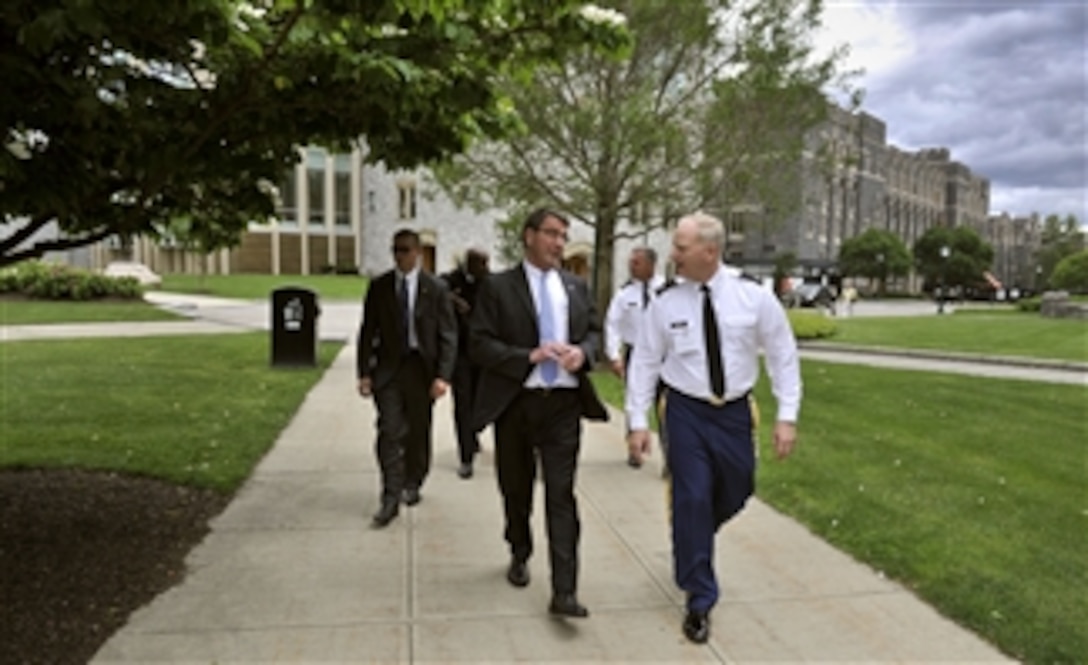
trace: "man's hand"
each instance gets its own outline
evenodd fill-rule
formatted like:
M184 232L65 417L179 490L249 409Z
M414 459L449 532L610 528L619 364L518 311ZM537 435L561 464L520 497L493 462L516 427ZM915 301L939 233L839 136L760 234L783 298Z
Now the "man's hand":
M580 346L569 345L558 345L558 359L561 366L567 371L571 373L575 373L581 368L585 361L585 355Z
M642 429L640 430L633 430L628 433L627 438L629 453L629 458L636 460L641 463L645 457L649 456L651 449L651 436L648 430Z
M430 395L432 400L436 400L448 393L449 385L444 379L436 378L433 382L430 389Z
M467 314L471 309L471 307L465 299L458 295L450 291L449 296L456 311L461 314Z
M789 456L795 446L797 437L796 424L779 420L775 425L774 430L774 444L776 455L778 459L783 459Z
M357 392L363 397L370 397L372 394L372 380L368 377L358 378L357 385Z
M625 370L624 363L622 358L618 358L611 361L611 369L621 380L625 380Z

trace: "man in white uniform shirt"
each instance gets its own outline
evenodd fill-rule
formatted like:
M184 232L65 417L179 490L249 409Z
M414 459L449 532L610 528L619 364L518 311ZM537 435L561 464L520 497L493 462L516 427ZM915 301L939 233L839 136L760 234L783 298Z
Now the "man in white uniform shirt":
M657 253L650 247L637 247L631 250L628 264L630 279L614 294L608 309L605 322L606 344L606 353L615 374L625 380L631 352L637 340L648 306L664 283L664 279L655 275ZM628 464L635 469L641 467L641 459L634 455L628 455Z
M796 442L796 423L801 403L801 383L796 342L783 308L770 291L720 262L725 233L721 222L708 214L696 213L680 219L674 235L671 255L682 281L665 289L650 306L630 363L626 399L629 453L640 458L651 450L646 416L659 378L667 387L665 423L669 434L668 464L672 474L671 506L674 574L677 585L687 593L687 610L682 631L692 642L703 643L709 638L709 613L718 600L718 586L713 567L715 531L743 507L754 488L755 457L752 408L748 397L759 375L758 356L762 349L777 405L773 444L778 458L789 456Z

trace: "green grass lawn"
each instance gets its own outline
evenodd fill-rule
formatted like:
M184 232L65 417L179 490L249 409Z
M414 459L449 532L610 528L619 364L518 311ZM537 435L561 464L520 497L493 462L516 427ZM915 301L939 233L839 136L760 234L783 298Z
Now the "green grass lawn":
M1088 651L1088 567L1084 564L1088 542L1088 391L1082 387L863 367L803 361L805 395L796 454L785 462L774 461L770 444L774 402L765 379L756 392L764 413L758 495L836 546L907 586L945 615L983 636L1011 655L1031 663L1078 662ZM610 401L618 406L623 393L616 378L599 371L594 378Z
M269 368L269 341L265 333L212 336L12 342L0 344L0 467L73 467L110 470L147 475L179 483L231 492L241 484L290 420L305 395L342 346L322 343L319 352L319 368L291 370Z
M182 316L163 310L143 301L100 301L86 302L39 300L0 300L0 325L17 325L127 321L144 321L183 320Z
M971 353L1034 357L1088 362L1088 321L1044 318L1036 313L967 311L945 316L849 318L836 319L837 333L825 341L864 345L957 351Z
M360 301L367 281L363 276L343 275L276 275L254 274L210 275L167 274L162 276L161 290L166 291L245 299L267 299L274 289L286 286L299 286L315 291L320 299Z

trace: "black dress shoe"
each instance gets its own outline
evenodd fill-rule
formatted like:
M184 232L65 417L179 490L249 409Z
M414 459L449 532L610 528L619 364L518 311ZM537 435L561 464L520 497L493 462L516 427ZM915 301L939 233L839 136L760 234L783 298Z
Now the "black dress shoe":
M470 479L473 475L473 467L471 463L461 463L457 471L458 476L463 479Z
M689 610L683 622L683 631L685 636L691 641L698 644L702 644L707 642L709 635L709 618L706 612L691 611Z
M634 456L629 456L627 460L627 464L631 467L637 469L641 467L642 463L640 459Z
M403 500L406 505L411 506L418 504L421 500L421 496L418 488L411 487L405 489L403 493Z
M399 510L398 502L394 501L383 501L381 508L373 517L373 522L374 526L379 528L384 527L390 523L393 519L397 517Z
M530 579L529 571L527 566L527 562L514 558L511 562L507 574L507 579L514 587L524 587L528 586Z
M584 618L589 616L588 609L579 603L573 593L561 593L553 595L549 608L550 614L575 618Z

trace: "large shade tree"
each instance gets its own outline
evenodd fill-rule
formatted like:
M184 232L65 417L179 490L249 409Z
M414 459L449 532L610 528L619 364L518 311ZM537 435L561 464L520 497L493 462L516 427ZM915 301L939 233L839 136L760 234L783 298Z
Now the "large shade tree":
M959 287L972 287L984 282L984 273L991 268L994 255L993 248L981 238L977 232L966 226L951 227L935 226L926 231L914 244L913 253L918 273L923 276L927 289L933 289L943 282L948 288Z
M806 131L827 117L827 88L845 81L839 69L843 50L817 55L809 40L820 23L820 0L614 0L608 4L625 15L635 40L630 57L622 59L587 50L576 53L560 67L541 68L529 79L508 79L508 88L525 130L511 141L478 145L438 174L439 182L456 200L516 212L539 203L548 203L595 228L594 268L596 298L603 309L611 292L613 241L622 235L621 221L640 227L668 224L684 213L703 208L724 216L735 204L757 205L765 219L784 216L799 200L800 161Z
M0 265L97 241L111 235L157 234L182 218L189 234L206 248L234 243L249 222L269 219L275 207L275 183L298 158L297 146L313 143L343 150L364 136L368 159L407 168L460 152L476 137L500 137L517 124L511 105L496 81L522 77L542 63L562 61L576 48L622 49L629 39L624 29L596 8L573 0L194 0L183 2L150 2L146 0L5 0L0 9L0 132ZM53 221L55 232L42 235Z
M870 228L859 235L844 241L840 248L838 264L842 276L864 277L877 282L879 294L885 294L886 286L888 277L902 277L909 274L912 264L910 251L897 235L887 230Z

